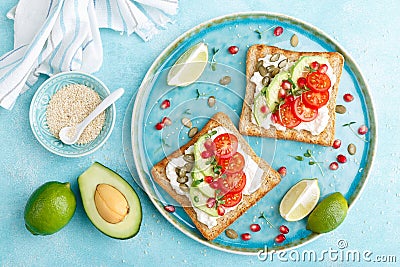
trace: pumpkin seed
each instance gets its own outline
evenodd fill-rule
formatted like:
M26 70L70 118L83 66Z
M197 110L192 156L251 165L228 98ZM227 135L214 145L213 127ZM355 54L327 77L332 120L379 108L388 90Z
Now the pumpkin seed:
M280 71L280 69L278 68L274 68L272 72L271 73L271 77L275 77Z
M198 132L198 128L197 127L193 127L189 130L188 135L190 138L194 137L197 133Z
M229 238L232 239L236 239L238 238L238 234L235 230L228 228L230 229L226 229L225 231L225 235Z
M293 34L290 40L290 45L291 43L292 47L296 47L298 45L299 41L298 36L295 34Z
M339 114L343 114L347 112L345 111L347 110L345 106L341 105L336 105L335 112Z
M190 162L189 162L184 165L184 166L187 172L191 172L191 171L193 168L194 164Z
M184 167L180 168L179 171L178 176L181 177L186 177L186 175L187 169Z
M263 66L263 62L264 64L263 60L259 60L256 65L256 69L259 69L260 66Z
M352 143L350 143L347 148L349 154L352 155L356 154L356 146Z
M280 54L278 53L273 54L270 58L270 62L275 62L279 60Z
M181 121L184 126L188 128L191 128L192 127L192 123L190 119L185 117L181 119Z
M267 75L268 73L265 67L263 65L259 67L258 70L261 76L263 76L263 77Z
M267 72L270 73L275 69L275 66L274 65L270 65L266 67Z
M193 154L185 154L183 157L183 159L187 162L192 163L196 160L195 159Z
M176 179L178 183L182 184L186 184L184 183L188 182L188 178L186 175L182 177L177 177L177 179Z
M189 188L187 184L185 183L180 183L179 186L180 189L185 192L189 192Z
M270 82L270 78L267 76L266 76L262 79L262 83L264 86L268 86Z
M229 76L226 76L222 77L219 81L220 84L222 85L226 85L230 83L231 81L231 77Z
M281 61L280 61L278 65L279 68L283 68L287 66L288 60L289 59L285 59Z
M214 107L214 106L216 102L216 100L214 96L210 96L208 99L208 103L209 107L212 107L210 108Z

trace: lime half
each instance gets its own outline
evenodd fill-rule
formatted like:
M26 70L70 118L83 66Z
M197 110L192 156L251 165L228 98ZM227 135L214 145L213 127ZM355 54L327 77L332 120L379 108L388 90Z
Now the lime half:
M347 201L344 197L339 191L330 195L320 202L310 215L308 219L307 228L312 231L318 233L324 233L329 232L337 228L344 220L347 215L348 207Z
M286 193L281 202L279 210L282 217L288 221L297 221L302 219L308 215L312 211L316 205L319 199L320 195L320 191L317 179L305 179L300 181L296 184Z
M200 77L204 70L208 62L208 47L205 43L201 42L191 47L180 56L179 58L171 68L169 72L167 77L167 81L168 85L173 86L185 86L189 85L193 83Z

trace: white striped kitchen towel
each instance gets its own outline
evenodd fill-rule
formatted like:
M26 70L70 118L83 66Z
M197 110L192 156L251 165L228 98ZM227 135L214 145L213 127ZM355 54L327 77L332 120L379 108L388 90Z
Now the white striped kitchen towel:
M64 71L78 70L91 73L98 71L102 64L103 54L99 28L107 28L128 34L137 33L143 40L147 41L162 28L172 21L170 16L176 14L178 6L178 0L137 0L132 2L128 0L21 0L7 15L10 19L14 19L14 49L0 57L0 106L6 109L12 109L18 96L35 83L40 74L52 75Z

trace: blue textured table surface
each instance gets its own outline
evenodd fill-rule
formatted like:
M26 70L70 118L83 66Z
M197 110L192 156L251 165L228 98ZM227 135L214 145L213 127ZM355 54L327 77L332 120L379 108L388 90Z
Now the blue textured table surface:
M137 36L123 36L113 31L102 31L104 54L103 67L96 75L111 88L124 87L127 93L117 103L117 122L111 137L101 149L88 156L76 159L63 158L52 154L43 148L35 138L30 128L28 116L30 103L36 87L21 96L12 111L0 110L0 265L9 266L33 265L38 266L58 265L63 266L118 266L159 266L186 265L194 266L232 265L237 266L253 264L274 266L285 260L291 262L296 266L310 264L306 261L293 262L298 254L312 250L321 255L323 251L338 250L338 242L346 242L349 249L366 254L372 260L389 260L392 254L400 263L400 232L397 227L400 217L400 189L398 177L400 173L400 139L396 136L400 128L400 121L397 116L400 110L398 101L400 97L396 71L400 68L399 43L400 5L393 0L371 1L352 0L338 1L331 0L319 1L258 1L254 0L220 1L203 0L199 1L181 1L176 23L147 43L142 42ZM235 12L256 10L280 13L295 17L316 26L339 42L349 53L359 65L370 87L378 123L378 147L374 164L366 187L344 222L338 229L321 237L315 241L293 251L289 251L286 256L270 258L263 262L255 256L240 256L214 250L192 240L177 230L158 213L145 194L134 182L126 165L122 149L122 128L125 112L132 97L138 88L147 70L160 52L177 37L197 24L215 17ZM108 238L93 227L82 208L76 178L84 170L94 161L98 161L115 170L128 180L138 193L142 201L143 219L141 230L135 238L123 241ZM76 214L68 225L58 233L47 237L32 236L24 227L23 212L27 199L35 188L50 180L69 181L78 198ZM18 0L1 0L0 5L0 56L13 48L13 23L5 17L7 11L16 4ZM326 254L325 259L318 264L330 266L353 265L357 263Z

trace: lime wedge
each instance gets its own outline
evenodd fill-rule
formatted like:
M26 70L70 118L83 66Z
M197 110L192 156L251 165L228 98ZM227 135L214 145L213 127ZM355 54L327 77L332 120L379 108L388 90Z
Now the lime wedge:
M205 43L201 42L191 47L180 56L179 58L171 68L169 72L167 77L167 81L168 85L173 86L186 86L191 84L199 78L203 72L208 62L208 47Z
M282 217L288 221L297 221L302 219L308 215L312 211L316 205L319 199L320 195L320 191L317 179L305 179L300 181L296 184L286 193L281 202L279 210Z

